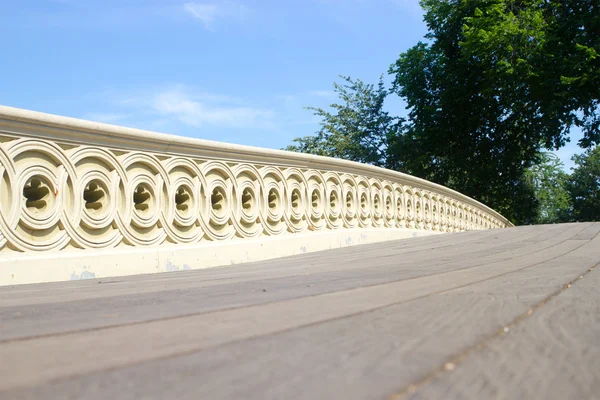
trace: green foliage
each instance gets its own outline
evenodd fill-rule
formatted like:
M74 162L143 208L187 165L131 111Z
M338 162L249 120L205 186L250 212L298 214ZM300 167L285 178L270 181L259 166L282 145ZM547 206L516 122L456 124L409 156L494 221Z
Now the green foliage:
M582 128L585 134L579 144L586 149L600 142L600 14L600 3L596 0L555 0L545 3L544 11L548 24L546 44L541 55L539 65L540 74L536 83L537 89L536 96L543 98L541 112L554 116L554 120L564 119L565 125L573 124Z
M540 149L540 143L562 143L564 139L559 132L549 132L543 129L544 124L536 106L527 98L527 80L538 72L530 62L544 42L544 20L538 11L505 0L465 1L426 0L421 3L425 10L425 21L429 28L428 43L420 43L402 54L389 70L394 76L393 91L406 100L409 108L409 120L404 137L398 150L407 172L452 187L489 205L517 223L527 223L535 221L537 208L533 188L525 178L525 171L532 166Z
M590 149L581 155L575 155L572 160L577 164L567 182L566 187L569 193L573 206L572 215L572 219L576 221L600 221L600 146Z
M535 0L424 0L425 20L429 30L427 43L420 43L402 54L389 71L395 76L393 91L406 100L409 107L409 121L399 147L399 158L408 172L454 188L487 204L517 223L531 223L537 220L535 189L526 172L538 162L537 156L542 148L557 149L564 145L572 125L584 128L582 145L589 146L599 140L598 101L600 97L598 77L599 29L595 29L600 13L597 2Z
M381 79L377 87L345 78L347 85L335 87L344 105L331 105L338 113L332 114L320 109L312 110L324 120L317 136L298 139L287 149L350 159L400 170L455 189L492 207L517 224L553 221L570 217L565 214L569 209L562 183L567 178L557 173L557 162L543 153L543 149L557 149L564 145L573 126L580 127L584 134L580 146L589 148L600 142L600 6L597 0L421 0L428 31L424 41L402 53L388 71L394 77L391 92L403 98L408 106L408 121L393 117L383 110L383 102L387 94ZM573 202L573 212L588 216Z
M393 169L397 167L393 155L390 151L397 136L402 119L390 116L388 112L383 109L387 94L381 77L377 86L365 83L360 80L342 76L343 84L334 83L334 89L342 103L329 105L335 112L335 114L320 108L308 107L313 113L322 118L321 127L317 135L294 139L295 144L288 146L286 150L346 159Z
M569 220L571 211L571 199L567 190L566 185L569 175L563 171L564 165L555 154L548 152L544 152L539 155L539 159L537 163L526 171L526 175L534 189L535 197L539 203L538 216L534 222L544 224L562 222Z

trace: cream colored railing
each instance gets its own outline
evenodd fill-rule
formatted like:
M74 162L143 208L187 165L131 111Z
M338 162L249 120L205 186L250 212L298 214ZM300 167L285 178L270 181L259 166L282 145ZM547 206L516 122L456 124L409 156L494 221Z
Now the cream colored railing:
M512 225L495 211L457 192L409 175L338 159L212 142L102 124L0 106L0 201L0 253L41 252L74 249L153 248L164 245L230 241L344 229L410 229L420 231L445 232L506 227Z

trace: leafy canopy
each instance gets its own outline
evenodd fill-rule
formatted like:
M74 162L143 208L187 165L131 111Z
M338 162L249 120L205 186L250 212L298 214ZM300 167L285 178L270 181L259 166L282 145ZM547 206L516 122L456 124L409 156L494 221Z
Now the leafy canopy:
M530 182L534 189L535 197L539 204L538 215L534 222L544 224L560 222L570 220L571 207L571 199L566 187L569 175L563 171L564 165L554 153L548 152L544 152L539 155L539 161L526 171L526 177Z
M334 114L321 109L311 109L324 120L317 136L298 139L287 149L350 159L400 170L448 186L487 204L518 224L538 222L538 208L543 220L555 218L545 203L549 198L541 191L540 181L532 178L532 168L548 163L536 172L544 175L544 168L556 168L551 161L540 157L544 149L557 149L565 145L572 127L580 127L584 134L579 144L589 149L600 141L600 7L598 0L421 0L428 29L425 39L403 53L388 70L394 81L388 93L380 79L378 87L345 77L346 84L335 86L343 105L333 104ZM384 98L391 93L400 96L408 106L407 121L393 116L383 109ZM565 193L555 193L562 205Z

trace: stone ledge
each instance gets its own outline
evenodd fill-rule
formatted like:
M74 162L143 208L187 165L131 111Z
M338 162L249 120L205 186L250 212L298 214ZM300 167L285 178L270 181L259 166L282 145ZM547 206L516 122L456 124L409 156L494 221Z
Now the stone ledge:
M300 254L378 242L439 234L435 232L410 229L369 229L357 230L339 229L341 230L289 235L265 239L251 239L215 242L190 245L175 245L150 248L65 251L46 253L32 253L7 256L0 256L0 286L113 277L143 274L192 270L266 260Z
M40 282L35 276L42 276L29 253L41 253L39 260L71 259L72 255L84 251L88 260L101 249L106 265L114 264L111 254L164 253L175 245L180 252L189 247L201 253L217 242L248 247L280 238L295 236L338 238L347 230L355 238L367 231L382 230L378 237L398 237L384 231L437 233L509 227L513 225L494 210L451 189L402 173L349 161L298 153L213 142L97 123L0 106L0 256L10 260L21 269L8 268L7 282ZM58 261L49 261L56 270L46 279L68 279ZM221 261L197 260L200 267L230 263L215 256ZM75 276L81 276L84 263L69 267ZM162 271L165 264L156 257L154 270ZM290 250L278 250L269 245L274 254L291 255ZM15 279L28 269L32 277ZM194 257L189 253L178 265ZM132 255L138 264L144 260ZM238 257L233 262L249 261ZM109 274L121 274L119 269Z

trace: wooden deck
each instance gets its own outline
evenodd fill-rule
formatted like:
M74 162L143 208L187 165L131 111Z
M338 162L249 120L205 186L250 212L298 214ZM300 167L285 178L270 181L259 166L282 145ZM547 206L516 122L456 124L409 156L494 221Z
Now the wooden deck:
M600 267L600 222L516 228L435 236L346 248L245 265L153 275L0 288L0 399L313 399L493 399L600 399Z

